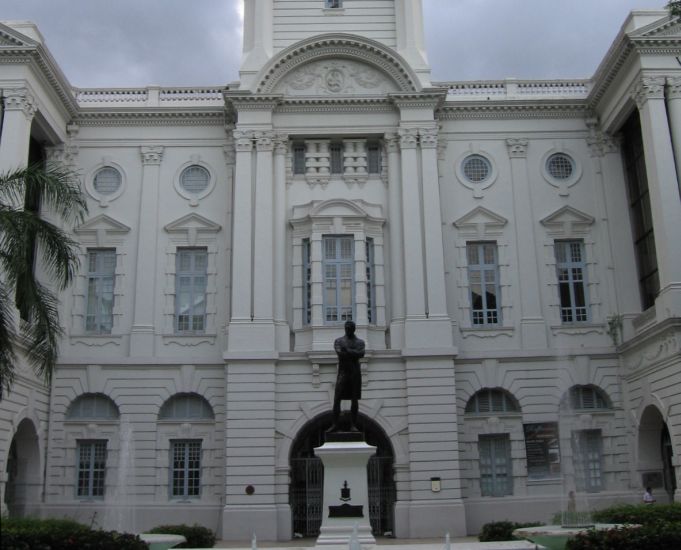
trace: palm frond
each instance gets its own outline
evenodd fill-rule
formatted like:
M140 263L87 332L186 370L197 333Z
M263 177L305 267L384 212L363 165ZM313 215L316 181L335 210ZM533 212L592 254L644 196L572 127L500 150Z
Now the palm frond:
M15 367L17 358L14 347L17 342L13 313L12 304L6 285L0 281L0 400L10 389L14 380Z

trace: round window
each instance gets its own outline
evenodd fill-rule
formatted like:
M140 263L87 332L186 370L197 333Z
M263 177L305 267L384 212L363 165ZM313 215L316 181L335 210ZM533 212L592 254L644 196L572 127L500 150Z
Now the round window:
M93 186L96 192L105 196L111 195L117 192L121 188L122 178L120 172L114 168L109 166L106 166L97 171L94 177Z
M198 165L192 165L183 170L180 176L180 184L183 190L193 195L198 195L207 189L210 183L210 175L207 169Z
M565 180L569 179L573 176L575 169L575 165L573 159L569 156L563 153L556 153L550 156L549 156L546 162L546 170L551 177L556 180Z
M491 173L492 169L491 165L488 159L480 155L470 155L462 162L462 172L467 180L472 183L481 183L488 179Z

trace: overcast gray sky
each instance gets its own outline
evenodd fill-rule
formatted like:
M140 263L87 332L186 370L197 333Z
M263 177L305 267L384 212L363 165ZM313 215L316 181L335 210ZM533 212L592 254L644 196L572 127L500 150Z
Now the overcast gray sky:
M128 87L149 85L190 86L223 84L237 79L241 44L241 0L0 0L0 20L29 19L37 23L52 53L73 85L81 87ZM666 0L424 0L426 41L434 80L464 80L516 78L586 78L591 76L615 37L630 10L640 8L661 8Z

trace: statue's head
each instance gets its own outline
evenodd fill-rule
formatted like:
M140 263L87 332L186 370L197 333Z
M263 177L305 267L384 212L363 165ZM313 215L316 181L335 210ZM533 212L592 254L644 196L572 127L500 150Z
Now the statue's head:
M355 332L356 328L356 325L354 321L350 320L346 321L344 326L346 335L349 336L353 336Z

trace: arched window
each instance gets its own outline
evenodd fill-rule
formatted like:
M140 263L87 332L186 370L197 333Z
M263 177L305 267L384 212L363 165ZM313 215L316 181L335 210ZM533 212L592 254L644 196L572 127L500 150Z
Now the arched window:
M469 400L465 409L465 413L474 414L503 413L520 413L520 407L516 399L506 390L499 388L484 388L472 396Z
M606 393L598 387L591 385L576 385L571 388L563 399L561 405L564 408L568 408L574 410L597 409L608 409L613 408Z
M95 393L88 393L80 396L73 401L68 408L66 414L66 420L117 420L119 416L118 408L114 402L110 398L103 394Z
M187 421L210 420L214 420L214 413L212 408L206 399L197 394L191 393L178 394L168 399L162 406L159 413L159 420Z

